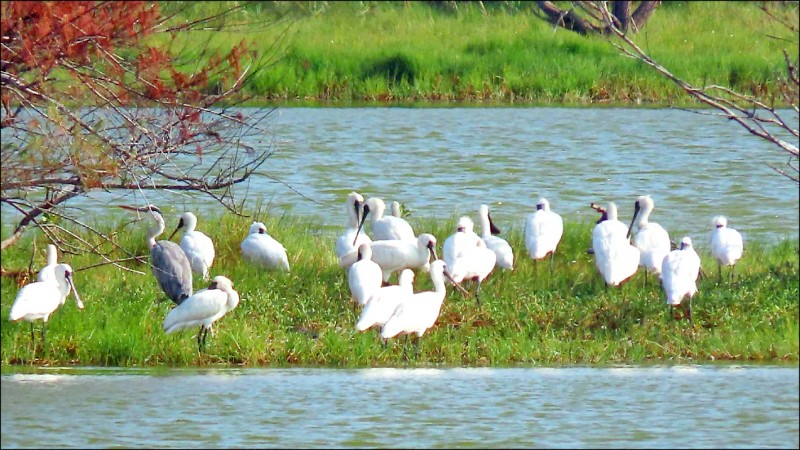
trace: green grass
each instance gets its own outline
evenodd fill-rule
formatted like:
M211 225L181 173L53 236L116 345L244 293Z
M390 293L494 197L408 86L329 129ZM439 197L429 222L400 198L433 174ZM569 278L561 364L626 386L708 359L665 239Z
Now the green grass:
M349 298L346 272L338 267L333 248L339 229L326 229L290 216L271 216L264 220L270 233L288 248L291 273L268 272L247 266L240 258L239 244L244 237L251 220L229 215L201 222L200 229L211 236L218 252L211 274L228 276L241 296L240 306L219 320L203 354L197 352L194 329L166 335L160 326L172 305L161 292L147 265L134 263L128 267L145 272L143 276L108 265L81 271L99 259L91 255L61 255L76 271L75 282L86 307L80 312L71 297L50 318L45 349L40 347L38 322L34 350L27 322L11 323L6 319L18 289L12 277L2 277L2 365L183 366L198 365L369 367L408 365L429 366L495 366L671 362L752 361L775 363L798 363L798 243L786 241L772 245L748 243L744 258L737 264L735 281L718 283L716 265L700 250L706 277L699 282L699 293L694 302L694 325L669 317L662 290L651 276L645 286L641 272L621 288L605 288L586 249L590 246L591 224L567 223L551 275L547 261L536 265L525 255L521 230L511 228L506 236L515 251L516 268L513 273L496 270L481 286L481 309L473 299L449 290L437 323L422 337L418 356L414 359L411 337L405 354L402 338L383 346L375 330L359 333L354 329L359 312ZM27 269L35 242L34 269L43 266L45 241L31 231L21 244L1 252L4 270ZM114 225L120 244L146 255L143 223L124 225ZM440 247L455 222L410 217L416 231L435 233ZM432 289L428 275L417 273L415 291ZM195 289L205 286L195 278Z
M270 56L274 64L254 77L247 92L269 102L435 102L564 103L568 104L653 102L660 105L690 102L675 85L641 63L625 57L600 37L584 37L546 24L530 11L531 5L503 2L484 16L476 4L461 3L457 13L435 8L423 2L274 2L269 5L252 4L227 23L244 22L252 24L235 32L192 33L183 37L195 47L208 40L212 48L228 49L241 39L251 43L250 48ZM776 94L775 78L786 69L781 51L786 48L790 55L797 53L797 36L788 36L759 10L757 2L684 2L661 5L634 40L674 74L696 85L722 84L747 94L768 92L768 97ZM183 16L198 18L229 6L231 2L196 2ZM187 6L182 2L161 5L168 12ZM279 53L271 46L280 41ZM789 42L770 36L789 37ZM796 20L797 7L790 10ZM267 27L264 21L277 23Z

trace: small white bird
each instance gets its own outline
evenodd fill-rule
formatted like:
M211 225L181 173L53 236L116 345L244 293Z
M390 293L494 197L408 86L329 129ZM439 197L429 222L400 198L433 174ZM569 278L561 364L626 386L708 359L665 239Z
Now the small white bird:
M550 257L550 270L553 271L553 263L554 253L563 235L563 221L561 216L550 209L550 204L548 200L544 198L540 198L537 203L536 208L536 212L529 214L526 219L524 232L525 238L526 248L530 256L534 260L539 260L545 258L549 253Z
M278 270L289 271L290 269L286 250L282 244L266 233L266 226L260 222L253 222L250 227L248 236L242 242L240 246L243 258L249 262L271 270Z
M639 265L645 267L645 282L648 271L656 275L660 275L663 259L671 251L671 244L668 232L662 226L657 223L649 222L649 217L654 208L654 203L651 196L639 196L635 202L634 208L634 212L628 232L629 237L635 222L638 229L633 240L634 245L640 250L640 260Z
M368 300L362 311L356 326L357 331L363 331L375 326L382 327L394 312L398 304L404 299L413 295L413 288L414 272L409 269L405 269L400 273L398 285L391 285L382 287L375 292L372 297Z
M681 239L680 248L670 252L664 257L661 272L662 285L666 295L666 302L670 307L670 312L676 306L681 304L684 298L688 297L688 307L687 312L690 323L692 320L691 301L697 290L696 281L699 275L701 264L699 257L692 247L692 241L688 236Z
M9 321L14 322L21 320L30 321L31 329L31 341L34 337L33 322L42 319L42 345L44 346L46 334L46 324L51 314L59 307L64 304L67 297L72 290L78 308L83 310L84 306L73 283L73 269L67 264L57 264L52 271L52 276L46 276L44 280L31 283L24 286L18 293L10 310Z
M632 277L636 272L640 259L640 250L631 244L628 238L628 227L617 219L617 206L611 201L606 211L606 219L594 226L592 240L596 266L607 285L616 286Z
M167 334L200 325L200 329L197 336L198 351L202 351L205 346L206 338L209 331L213 332L212 324L237 306L240 300L238 292L233 289L233 283L227 277L219 275L214 277L209 287L198 291L170 311L164 319L163 328Z
M474 296L479 307L480 305L479 295L481 283L490 275L494 268L497 260L496 253L486 247L486 243L483 239L479 239L476 246L469 248L465 248L455 259L452 267L447 267L447 274L453 283L461 283L465 280L469 280L475 283L475 289Z
M192 212L186 212L181 215L178 225L170 236L169 241L177 233L179 229L185 228L180 242L180 246L183 250L189 260L192 271L196 274L202 276L203 280L209 280L209 270L215 257L215 251L213 241L205 234L196 230L197 218Z
M722 266L727 265L731 266L730 273L731 280L734 275L735 264L743 256L743 240L741 235L737 230L727 227L728 222L726 217L721 215L713 218L714 229L711 233L710 239L711 253L718 264L720 282L722 278Z
M39 272L37 276L37 281L55 280L55 268L58 263L57 260L57 247L52 244L48 244L46 250L46 258L47 262L45 266Z
M341 262L343 257L348 254L357 252L358 247L364 243L371 243L372 239L367 235L363 229L359 230L360 218L361 218L364 199L362 195L354 191L347 196L346 209L348 220L348 224L343 234L339 236L336 242L336 255ZM341 266L348 269L349 266Z
M372 260L372 250L369 244L361 244L358 248L358 260L350 266L348 273L348 283L351 293L351 299L359 306L364 306L377 290L381 288L383 279L383 273L381 267Z
M501 234L500 229L496 227L491 218L488 205L483 204L479 208L479 214L482 226L481 231L481 236L486 244L486 247L493 251L496 255L496 264L503 269L513 270L513 250L506 240L494 234Z
M444 282L445 263L441 260L435 260L430 266L430 275L434 287L434 291L426 291L417 293L403 299L396 307L394 311L381 329L381 338L387 339L404 334L417 334L416 348L418 352L419 338L436 322L446 295L446 290Z
M416 241L417 238L411 226L405 219L398 217L384 215L386 207L382 199L375 197L370 197L365 203L363 210L363 215L359 227L359 231L363 226L363 224L369 214L372 213L371 223L373 238L374 241L385 240L401 240Z
M392 273L401 271L405 269L410 269L415 270L421 268L428 272L430 265L430 257L437 259L435 248L437 244L436 238L432 235L428 233L422 233L415 241L401 240L375 240L370 246L372 253L372 260L376 262L381 268L383 273L383 282L388 282Z
M466 216L461 216L458 220L456 227L456 232L444 240L442 257L447 268L452 268L456 258L462 255L464 251L477 246L481 238L474 231L474 225L472 220Z

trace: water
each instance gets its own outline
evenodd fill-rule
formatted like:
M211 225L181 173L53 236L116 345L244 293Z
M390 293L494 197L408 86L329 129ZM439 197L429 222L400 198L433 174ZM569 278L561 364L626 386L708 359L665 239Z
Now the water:
M536 447L743 448L747 447L796 448L800 445L798 368L790 367L734 366L670 366L660 367L490 369L486 368L410 369L381 368L352 370L326 369L38 369L34 372L2 375L2 447L137 447L146 448L263 447L284 448L317 447L490 447L501 448Z
M729 120L680 110L597 108L280 108L264 124L274 134L250 145L276 145L278 150L261 169L264 174L237 188L239 194L249 193L248 208L262 201L272 215L292 214L306 217L338 234L347 222L343 204L350 190L401 202L416 217L446 219L466 213L476 219L479 205L486 202L501 229L522 229L525 216L534 211L537 198L547 196L553 208L568 220L596 220L599 216L589 207L590 203L616 202L622 220L630 220L636 195L651 194L657 206L650 219L666 227L675 241L686 234L699 243L707 242L712 217L720 213L729 217L729 226L739 229L746 239L797 239L800 228L797 185L774 171L768 165L783 166L788 158L775 146L753 136ZM175 222L184 209L220 212L213 200L178 192L162 193L146 192L147 200L160 205ZM69 203L87 210L87 215L109 215L107 204L144 203L144 199L97 191L88 200ZM14 217L6 207L4 217ZM109 211L122 214L117 207Z

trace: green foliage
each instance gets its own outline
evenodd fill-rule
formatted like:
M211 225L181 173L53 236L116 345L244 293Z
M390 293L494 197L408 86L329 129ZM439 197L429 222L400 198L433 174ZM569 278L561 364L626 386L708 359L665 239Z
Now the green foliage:
M263 209L258 218L288 250L291 272L270 272L251 267L241 260L239 246L252 220L230 215L201 220L197 227L215 241L217 256L210 273L228 276L241 296L239 307L219 320L203 354L197 352L195 329L165 335L160 324L173 305L160 290L146 264L129 264L143 275L109 265L80 270L101 261L90 255L60 255L76 270L75 283L86 307L78 311L72 297L50 317L45 348L40 343L41 322L37 322L35 343L31 343L29 323L2 321L2 364L35 364L121 366L174 366L197 365L375 367L404 365L493 366L627 363L658 362L753 361L798 363L798 242L786 240L776 244L749 242L731 283L725 270L719 283L716 265L707 254L701 254L705 276L699 282L699 295L693 300L694 326L670 316L657 280L651 276L646 280L641 272L620 288L605 288L588 253L592 223L567 223L551 274L548 260L533 262L526 255L521 229L512 227L504 235L515 250L516 267L512 273L497 269L481 286L481 306L450 288L437 323L419 341L419 353L415 356L415 337L392 339L385 347L375 329L360 333L354 327L360 312L350 298L346 272L338 266L333 248L340 229L327 229L287 215L275 216ZM31 236L22 244L2 252L3 268L10 270L43 266L46 241ZM144 223L120 222L113 225L95 225L103 231L113 231L122 244L146 254ZM418 233L430 232L439 238L439 252L456 219L437 221L411 214L408 218ZM12 278L3 276L1 316L6 319L18 289ZM415 291L432 289L429 277L420 271L415 280ZM195 278L195 290L206 286L201 279Z
M585 37L553 27L535 16L526 2L484 2L486 15L476 2L458 2L457 8L430 2L257 2L248 4L228 22L249 23L249 27L236 26L237 32L215 31L212 38L188 37L189 45L210 45L227 51L244 36L252 48L271 53L273 43L289 37L286 50L270 69L258 73L248 86L250 94L267 101L461 101L547 103L618 103L643 102L692 104L682 90L645 65L623 56L601 37ZM769 37L785 34L752 2L685 2L676 6L666 3L659 7L635 39L651 55L678 76L696 85L721 84L748 94L775 96L775 77L786 72L781 50L792 44L789 53L796 52L796 43ZM232 2L167 2L162 7L190 20L231 6ZM286 25L263 26L272 20Z

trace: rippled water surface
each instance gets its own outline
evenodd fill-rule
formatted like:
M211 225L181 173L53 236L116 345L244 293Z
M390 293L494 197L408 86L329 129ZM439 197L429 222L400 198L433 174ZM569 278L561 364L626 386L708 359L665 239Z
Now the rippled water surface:
M279 108L264 124L274 134L250 145L272 145L279 150L262 169L268 176L255 177L238 192L249 192L251 205L262 200L272 214L296 213L338 231L346 224L344 200L351 190L403 203L415 216L448 219L464 213L476 218L479 204L490 204L494 220L504 229L522 229L524 217L534 210L539 195L549 198L553 209L569 220L597 219L589 203L616 201L622 220L630 219L636 195L651 194L657 207L650 218L666 227L675 240L686 234L701 243L706 242L712 216L722 214L729 216L729 225L742 231L744 237L772 240L788 237L798 239L798 185L777 174L769 165L783 166L788 158L776 147L747 133L743 128L722 118L679 110L599 108ZM148 191L148 200L163 206L177 218L184 208L204 212L218 210L210 198L194 199L178 192L160 195ZM75 202L97 213L98 205L121 201L117 194L96 193L96 203Z
M217 370L39 369L32 373L10 373L2 376L2 447L193 447L496 447L585 447L696 448L769 447L796 448L800 445L798 368L794 367L724 366L676 366L670 367L465 369L221 369Z

